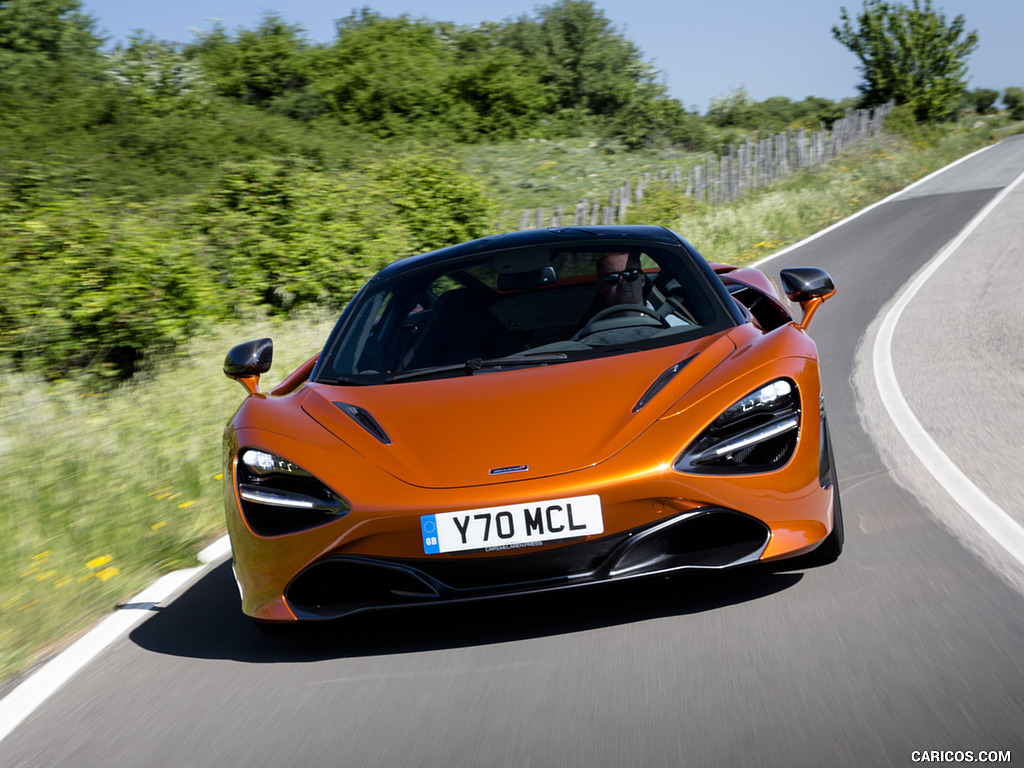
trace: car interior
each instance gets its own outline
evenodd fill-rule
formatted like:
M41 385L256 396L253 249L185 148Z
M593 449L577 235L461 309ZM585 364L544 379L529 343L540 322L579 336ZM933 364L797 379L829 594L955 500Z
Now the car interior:
M596 251L592 247L576 250L519 249L449 268L410 274L365 299L337 349L332 368L340 376L386 376L390 380L447 367L499 360L510 366L509 357L525 358L523 364L540 355L561 355L567 359L598 348L607 351L627 345L657 343L660 338L698 332L717 315L706 287L682 270L664 267L672 261L658 251L636 251L642 271L644 305L606 306L597 288L595 265L602 255L623 250Z

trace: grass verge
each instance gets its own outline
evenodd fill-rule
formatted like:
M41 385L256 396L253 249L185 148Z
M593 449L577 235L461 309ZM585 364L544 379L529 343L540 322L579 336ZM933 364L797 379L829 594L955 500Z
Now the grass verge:
M919 179L992 141L992 133L985 124L972 129L950 130L931 137L901 138L888 135L852 148L827 165L797 173L772 187L746 196L731 204L711 206L696 202L663 185L653 189L641 205L633 206L628 213L628 223L663 224L682 234L709 260L739 264L750 263L811 235L900 190Z
M159 574L195 564L195 553L223 531L219 444L223 426L244 396L243 389L220 372L227 349L244 340L266 336L275 338L275 365L265 382L270 386L320 348L334 320L334 316L300 318L286 323L265 321L221 326L188 344L185 349L117 390L96 395L73 383L49 384L21 374L0 374L0 497L3 501L0 525L0 680L19 672L153 581Z
M468 145L457 149L461 161L483 182L502 208L499 227L506 230L518 227L523 210L544 208L549 217L558 204L570 211L582 199L607 203L611 191L627 181L634 182L646 173L654 175L678 166L687 170L701 162L703 156L674 149L651 149L631 151L612 140L571 138L558 140L528 139L499 144Z

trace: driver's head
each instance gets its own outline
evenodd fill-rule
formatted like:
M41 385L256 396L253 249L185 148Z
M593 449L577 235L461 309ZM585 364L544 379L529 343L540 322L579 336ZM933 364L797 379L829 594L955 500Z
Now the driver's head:
M597 261L596 270L599 292L609 306L624 304L643 304L643 275L640 265L639 255L621 252L603 254Z

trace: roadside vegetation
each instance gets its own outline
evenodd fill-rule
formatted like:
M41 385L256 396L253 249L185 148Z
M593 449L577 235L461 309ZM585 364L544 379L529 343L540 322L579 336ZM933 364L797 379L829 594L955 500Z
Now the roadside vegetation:
M24 669L161 574L194 563L195 553L222 532L220 430L245 393L219 373L227 348L240 341L271 335L276 349L270 385L319 349L336 315L367 275L396 258L490 233L520 209L601 195L624 179L699 160L733 142L836 119L854 104L817 99L752 101L741 89L716 100L706 116L689 113L667 95L635 46L610 26L589 1L563 0L522 19L470 29L361 12L341 21L334 45L312 46L298 28L270 13L256 30L215 30L186 45L136 37L105 53L76 0L6 0L0 6L0 248L0 669L0 681ZM710 260L747 263L807 236L1004 134L1022 130L1020 89L1010 89L998 114L988 93L963 93L944 118L972 109L968 117L920 122L910 106L895 111L885 136L729 205L711 206L657 183L629 213L629 223L665 224L682 233ZM365 69L385 51L402 56L409 71L428 74L429 93L407 88L409 80ZM613 50L621 66L593 68L587 51Z

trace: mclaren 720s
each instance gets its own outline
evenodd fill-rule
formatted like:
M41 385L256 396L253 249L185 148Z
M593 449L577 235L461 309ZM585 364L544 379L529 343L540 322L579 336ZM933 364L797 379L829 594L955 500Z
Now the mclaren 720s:
M347 305L321 351L266 393L258 381L271 367L272 340L249 341L230 350L223 372L245 385L247 396L225 429L223 448L226 517L244 612L261 624L332 619L363 611L549 590L693 569L723 569L800 556L802 565L832 562L843 549L843 526L816 349L806 330L817 308L836 291L828 274L811 266L781 271L782 294L762 271L708 263L680 236L662 227L600 226L532 230L484 238L397 261L375 274ZM789 301L802 307L795 319Z

